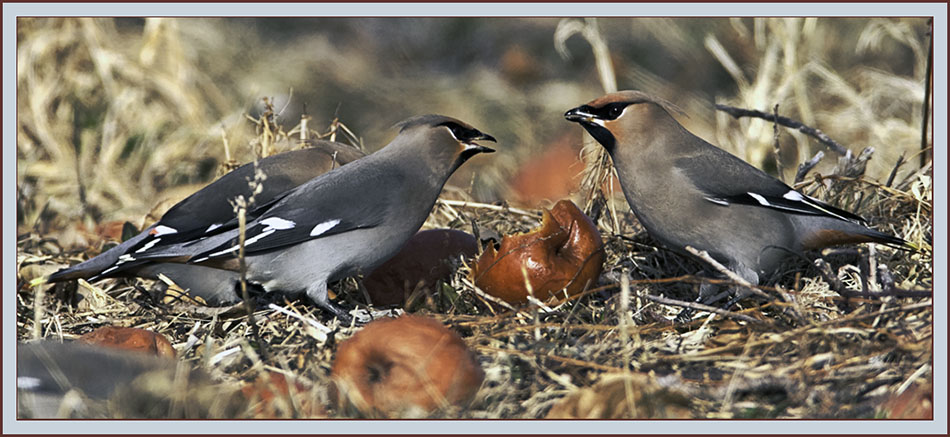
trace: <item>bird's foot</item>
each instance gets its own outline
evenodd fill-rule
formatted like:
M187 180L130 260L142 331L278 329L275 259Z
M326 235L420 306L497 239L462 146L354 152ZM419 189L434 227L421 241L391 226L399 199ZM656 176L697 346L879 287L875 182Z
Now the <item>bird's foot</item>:
M711 306L722 300L732 294L731 290L715 293L715 289L705 289L701 292L699 297L694 302ZM686 324L692 321L693 317L697 311L695 308L685 307L674 319L675 324ZM734 298L728 301L725 305L719 308L727 310L733 306L736 302L745 295L737 294Z
M341 307L327 300L324 301L319 301L315 302L319 307L329 312L335 316L345 325L350 325L353 319L347 311Z

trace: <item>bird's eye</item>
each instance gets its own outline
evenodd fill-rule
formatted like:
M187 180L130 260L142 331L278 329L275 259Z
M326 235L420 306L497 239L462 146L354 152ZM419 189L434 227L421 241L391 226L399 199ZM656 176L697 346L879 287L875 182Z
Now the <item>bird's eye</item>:
M614 106L609 109L608 115L609 114L611 118L616 118L620 116L624 109L618 106Z

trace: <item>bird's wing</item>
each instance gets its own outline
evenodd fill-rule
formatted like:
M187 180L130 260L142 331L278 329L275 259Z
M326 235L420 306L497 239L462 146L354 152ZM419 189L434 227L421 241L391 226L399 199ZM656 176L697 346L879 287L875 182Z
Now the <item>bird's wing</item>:
M675 160L675 166L703 193L706 200L719 205L726 206L737 204L769 208L789 213L833 217L843 220L864 223L864 219L857 215L833 206L796 191L784 183L736 157L712 145L698 153Z
M246 198L251 196L249 181L254 177L255 163L247 163L228 173L170 208L154 226L148 230L148 234L119 255L127 255L121 259L144 259L147 252L154 254L161 251L152 248L167 249L176 245L200 240L237 228L237 220L231 202L241 194ZM286 152L265 158L257 162L256 168L266 176L254 196L259 203L248 211L247 222L252 222L295 188L313 178L320 172L320 158L328 156L339 160L342 166L363 156L362 152L337 143L316 140L317 147Z
M277 202L267 207L265 211L254 210L256 219L248 223L245 233L245 253L259 253L300 243L308 240L335 235L359 229L373 228L381 224L393 202L386 195L385 186L364 181L360 186L364 188L379 187L371 193L354 191L353 179L327 174L302 185ZM239 248L236 220L222 225L222 230L232 236L227 241L194 255L189 262L198 263L215 258L236 256ZM349 174L350 178L367 179L367 174ZM362 196L356 197L356 192Z
M146 252L155 247L166 246L195 240L213 235L227 229L224 225L235 219L235 215L230 202L241 194L247 199L251 194L248 182L254 175L254 163L248 163L230 172L171 207L147 233L149 234L125 251L123 255L133 255ZM280 155L275 156L259 161L258 167L267 177L262 191L255 196L262 204L255 210L264 211L263 207L276 203L292 189L305 181L285 177L278 172L277 164L288 159ZM306 156L295 156L302 159ZM299 154L301 152L287 152ZM249 220L256 218L249 216Z

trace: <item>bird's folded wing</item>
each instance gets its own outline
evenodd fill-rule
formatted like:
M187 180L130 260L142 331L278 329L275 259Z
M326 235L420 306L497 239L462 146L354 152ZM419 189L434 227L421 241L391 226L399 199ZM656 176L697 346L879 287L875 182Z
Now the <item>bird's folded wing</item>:
M248 223L245 233L245 252L250 254L262 252L296 244L309 240L343 233L355 230L375 227L382 223L391 202L383 196L371 201L351 196L352 190L334 189L333 183L302 186L263 212L254 211L258 219ZM190 262L199 263L211 258L235 256L238 250L238 231L235 223L228 222L226 230L232 237L228 241L194 255Z
M676 160L675 165L710 202L723 206L737 204L769 208L789 213L834 217L843 220L865 223L862 217L820 201L803 194L736 157L715 147L709 147L700 155L694 155Z
M205 217L212 217L213 221L200 221L196 215L191 222L182 221L180 215L172 214L172 209L157 222L146 237L128 249L124 254L144 259L144 255L156 247L169 247L173 245L197 241L236 228L238 224L237 218L233 216L234 212ZM289 193L289 191L278 195L267 202L248 211L247 221L250 222L257 218Z

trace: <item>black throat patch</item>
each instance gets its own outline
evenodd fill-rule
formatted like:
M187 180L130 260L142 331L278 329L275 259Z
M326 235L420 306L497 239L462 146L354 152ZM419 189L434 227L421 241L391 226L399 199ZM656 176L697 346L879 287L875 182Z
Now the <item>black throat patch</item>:
M608 153L613 153L616 145L616 139L609 130L596 124L587 122L582 122L581 124L590 135L608 151Z

